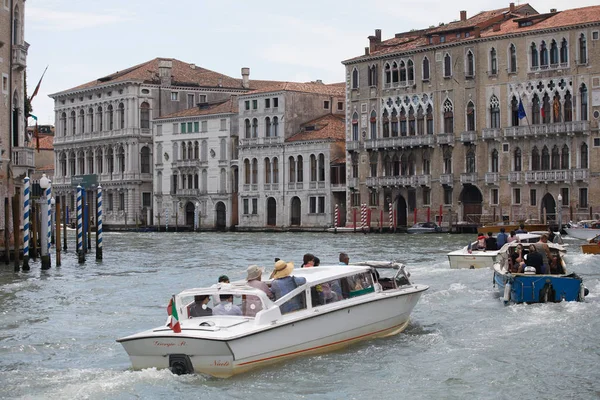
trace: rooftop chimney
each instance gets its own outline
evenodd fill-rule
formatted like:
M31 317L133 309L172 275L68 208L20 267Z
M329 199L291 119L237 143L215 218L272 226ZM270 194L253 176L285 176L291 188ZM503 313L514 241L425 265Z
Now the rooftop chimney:
M381 42L381 29L377 29L375 30L375 34L374 36L370 36L368 37L370 46L369 47L370 52L376 51L378 47L378 46Z
M164 86L170 86L172 82L171 71L172 73L172 60L161 59L159 62L159 76L161 81L161 85Z
M550 8L550 13L557 13L557 9L556 8L552 8L551 10Z
M369 55L370 53L370 49L369 47L365 47L365 51L364 55Z
M515 12L515 3L513 2L511 2L509 6L509 10L512 14L513 13Z
M241 69L242 79L242 84L243 88L248 89L250 88L249 77L250 73L250 69L248 67L244 67Z
M436 34L432 35L432 44L436 45L439 44L440 44L440 35Z
M466 10L462 10L461 12L460 10L460 21L466 21L467 19L467 12Z
M494 23L493 26L493 31L496 32L500 31L500 23Z
M478 26L476 26L473 31L473 34L475 38L480 38L481 34L481 28Z

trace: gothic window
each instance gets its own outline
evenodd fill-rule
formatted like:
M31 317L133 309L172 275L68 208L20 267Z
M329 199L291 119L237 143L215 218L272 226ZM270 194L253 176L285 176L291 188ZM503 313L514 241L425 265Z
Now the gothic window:
M537 94L536 93L533 97L532 102L532 124L540 124L540 103L539 98Z
M357 68L355 67L352 72L352 89L357 89L359 86L359 73Z
M584 121L588 119L588 93L587 88L585 84L582 84L580 88L580 121Z
M556 92L552 103L552 114L554 123L562 122L561 121L561 113L562 115L561 108L560 97L558 93L559 92Z
M542 41L540 47L540 66L543 68L548 66L548 50L545 41Z
M373 65L369 67L368 81L368 85L371 86L377 86L377 66L375 65Z
M370 118L370 135L371 139L376 139L377 137L377 119L375 110L374 109L371 113Z
M474 75L474 56L471 50L470 49L467 53L466 72L466 77L473 77Z
M560 169L560 155L559 151L558 146L554 145L552 149L551 156L551 166L552 170L556 170Z
M318 181L325 181L325 161L324 154L320 153L318 157Z
M297 182L299 183L303 182L303 157L300 155L297 160Z
M252 123L252 136L253 138L257 138L258 136L258 120L257 118L253 118Z
M587 62L587 44L585 35L582 33L579 38L579 64L586 64Z
M475 131L475 111L473 102L469 101L467 105L466 114L466 130L469 131Z
M550 64L555 67L558 63L559 59L559 55L558 46L555 40L552 40L550 48Z
M423 174L428 175L431 173L431 163L430 156L428 152L427 152L423 154L422 165L422 170Z
M359 124L358 118L359 118L357 113L355 112L352 117L352 140L354 141L358 141L359 139L359 129L358 122Z
M498 173L499 171L499 160L498 153L497 149L493 149L491 155L491 172L494 173Z
M12 42L15 46L16 45L20 44L20 21L19 8L15 6L15 10L13 16L13 23Z
M490 73L493 75L497 75L498 72L497 57L496 49L492 47L490 51Z
M143 102L140 106L140 128L143 129L149 129L150 127L150 110L149 105L147 102Z
M295 183L296 179L296 163L294 157L290 156L288 160L289 180L290 183Z
M420 135L424 135L425 133L425 117L423 112L423 108L420 104L417 109L417 134Z
M377 177L378 159L378 152L371 152L370 161L370 177Z
M399 123L400 127L400 135L403 136L407 136L407 130L406 113L404 109L402 109L400 113ZM394 112L392 115L392 136L397 136L397 129L396 131L396 135L394 135L394 128L393 130L394 125L393 120L394 122ZM398 125L398 123L395 124Z
M536 47L535 43L532 43L530 47L531 57L531 69L533 70L537 70L539 63L537 47Z
M390 126L389 115L387 109L385 110L384 111L382 120L383 124L383 137L385 138L390 137Z
M542 150L541 165L541 169L544 170L550 170L550 153L548 148L545 144Z
M272 122L272 135L273 137L277 137L278 135L278 117L274 116Z
M245 184L249 185L251 182L251 172L250 163L249 159L245 159L244 162L244 184Z
M391 136L393 137L397 137L398 135L398 118L397 111L395 108L392 112L391 119Z
M265 137L270 137L271 135L271 119L268 117L266 117L265 120Z
M271 163L269 158L265 158L264 161L264 176L265 180L264 183L266 184L270 184L271 182Z
M258 161L255 157L252 161L252 184L257 184L258 182Z
M411 153L408 158L408 175L412 176L416 174L416 164L415 155L412 153Z
M400 61L399 74L400 74L399 78L400 82L405 83L407 79L406 68L405 62L402 60Z
M443 153L444 173L445 174L451 174L452 172L452 153L450 149L448 149Z
M140 158L141 166L141 173L150 173L150 149L146 146L144 146L141 150Z
M476 171L476 161L475 152L473 148L469 148L466 155L466 172L469 173L475 173Z
M563 38L562 43L561 41L560 56L560 63L563 64L567 64L568 62L568 47L567 40Z
M407 75L408 83L411 84L414 80L414 64L412 60L410 58L407 62Z
M451 57L448 52L447 54L446 52L444 59L444 77L451 77L452 73Z
M430 79L430 68L429 61L427 57L424 57L422 63L422 80L427 81Z
M498 98L494 95L493 94L490 100L490 127L493 128L500 128L500 109L499 102Z
M551 122L551 112L552 114L550 100L548 94L546 93L543 98L542 111L542 120L544 124L547 124Z
M445 99L447 100L444 103L444 112L443 116L444 120L444 133L453 133L453 125L454 121L453 116L453 106L449 99Z
M391 68L389 63L386 63L384 67L384 75L385 73L384 83L389 85L391 82Z
M427 134L432 134L435 132L434 131L433 110L431 105L428 105L427 108L426 118L427 122Z
M573 115L572 97L569 91L567 91L564 96L564 116L563 118L565 122L569 122L573 120L573 118L572 113Z
M399 79L399 75L398 66L396 62L394 61L392 64L392 83L398 83Z
M539 151L536 145L532 150L532 163L531 170L536 171L540 170L540 158Z
M408 120L408 132L409 136L413 136L416 134L415 129L416 131L415 120L414 109L412 105L409 107Z
M518 146L514 151L514 171L518 171L517 172L522 170L522 155L521 150Z
M395 165L394 169L394 173L397 177L397 175L405 176L409 174L408 163L407 156L408 155L404 154L401 156L400 163L396 162ZM400 169L398 172L398 165L399 164Z
M586 143L582 143L580 147L580 168L585 169L589 168L588 167L588 147Z
M251 124L249 119L245 119L245 123L244 121L245 126L244 130L245 138L250 138L251 136Z
M512 73L516 73L517 71L517 65L516 46L512 43L509 48L509 72Z
M569 169L570 163L570 154L569 147L565 144L562 149L561 156L561 169L565 170Z
M386 156L384 159L384 176L392 176L393 170L393 165L389 156Z

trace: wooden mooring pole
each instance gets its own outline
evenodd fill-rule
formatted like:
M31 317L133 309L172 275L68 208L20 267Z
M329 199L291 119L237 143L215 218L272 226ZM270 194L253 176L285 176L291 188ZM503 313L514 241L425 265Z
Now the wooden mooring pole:
M56 253L56 265L57 267L61 266L61 207L60 196L57 196L55 206L55 221L56 243L55 249Z
M10 240L9 231L9 201L8 197L4 197L4 219L5 225L4 229L5 257L5 263L6 265L10 264L10 243L9 238Z
M18 272L20 268L19 262L20 260L20 246L21 242L20 237L20 199L18 194L15 194L12 199L12 206L13 228L13 244L14 254L14 271Z

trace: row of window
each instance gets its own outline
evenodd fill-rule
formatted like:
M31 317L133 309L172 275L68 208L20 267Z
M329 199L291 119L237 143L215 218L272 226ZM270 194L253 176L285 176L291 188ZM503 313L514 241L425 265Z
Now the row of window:
M61 113L59 120L59 127L57 131L61 136L66 136L70 133L72 135L96 132L109 131L116 129L122 129L126 128L125 105L119 102L115 111L113 105L108 105L105 110L102 106L95 108L88 108L87 111L81 108L78 113L71 111L68 117L66 112ZM140 106L140 128L145 129L150 129L150 110L148 102L143 102Z
M272 117L266 117L264 120L264 137L279 137L279 118L276 116ZM259 123L257 118L254 118L251 120L247 118L244 121L244 138L248 139L251 138L257 138L259 130Z
M276 97L274 98L268 98L264 99L264 109L278 108L278 100L280 100ZM258 99L254 99L252 100L245 100L244 103L244 110L248 111L249 110L257 110L258 108Z
M312 153L309 158L310 173L309 177L311 182L325 182L325 157L322 153L317 156ZM288 160L288 183L300 183L304 181L304 164L303 157L300 155L296 157L290 156ZM266 184L275 183L279 183L279 162L277 157L264 159L264 175ZM253 160L247 159L244 160L244 184L258 184L258 161L255 157Z
M532 42L529 48L530 71L568 66L569 60L569 49L567 39L563 37L560 43L553 39L548 44L544 39L538 43ZM414 62L411 58L385 62L383 66L383 79L386 87L400 85L412 85L415 80L415 71ZM473 50L469 49L465 55L465 78L471 78L475 77L475 58ZM499 63L497 48L493 47L489 50L488 61L488 75L497 75ZM587 42L585 34L581 33L578 39L578 64L587 64ZM508 48L508 65L507 72L512 73L517 73L517 47L511 43ZM452 56L448 52L443 55L443 76L449 79L453 74ZM377 86L378 75L377 70L377 65L368 66L367 81L368 86ZM426 56L422 59L421 72L421 80L430 81L430 59ZM359 71L356 67L352 70L351 81L351 89L358 89L360 84L360 76ZM599 32L593 32L597 36Z
M588 188L578 188L578 201L576 207L579 208L589 208L588 197ZM522 205L521 188L512 188L512 197L511 201L513 205ZM570 205L570 189L564 187L559 189L563 200L562 205L566 207ZM499 205L499 189L495 188L490 189L490 205ZM537 189L529 189L529 206L538 206Z
M325 214L325 196L309 196L309 214ZM243 214L247 215L251 214L254 215L258 214L258 198L244 198L242 204L243 202Z
M196 173L173 172L171 179L171 193L174 194L183 193L182 190L198 190L204 193L208 193L208 173L207 169L202 169L200 174ZM227 172L225 168L221 168L219 172L219 182L218 193L227 193ZM159 173L157 177L157 192L162 193L162 173Z
M65 177L69 176L98 173L99 174L121 172L125 172L125 154L124 147L120 146L114 150L109 147L104 155L104 149L99 149L94 152L90 151L85 153L81 151L76 154L72 151L68 153L62 151L58 156L58 169L55 175ZM146 145L140 149L140 169L141 173L151 173L151 161L150 150Z

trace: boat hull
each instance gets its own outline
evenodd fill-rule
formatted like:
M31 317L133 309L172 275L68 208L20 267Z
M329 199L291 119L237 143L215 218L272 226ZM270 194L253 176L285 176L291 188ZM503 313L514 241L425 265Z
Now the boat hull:
M581 245L582 253L587 254L600 254L600 244L594 243L589 243L587 244Z
M498 287L499 291L505 295L505 303L511 302L516 303L538 303L568 301L582 301L584 300L582 279L575 274L563 275L537 275L515 274L500 272L494 269L494 282ZM507 298L506 284L510 284L508 297Z
M465 252L461 254L448 254L448 257L451 269L471 269L488 268L492 268L497 259L497 252L488 252L490 253L478 252L482 254L469 254Z
M600 235L600 229L588 228L564 228L565 232L570 236L575 238L584 240L588 240L598 235Z
M312 309L312 314L309 318L277 322L274 326L236 338L219 340L211 340L194 336L192 332L184 328L180 334L165 332L152 336L154 331L149 331L119 340L129 355L134 369L171 367L170 360L174 357L187 357L194 371L224 378L248 371L252 369L294 357L336 350L363 340L394 335L403 331L409 322L410 314L426 287L409 293L379 293L370 301L333 309L323 306Z

